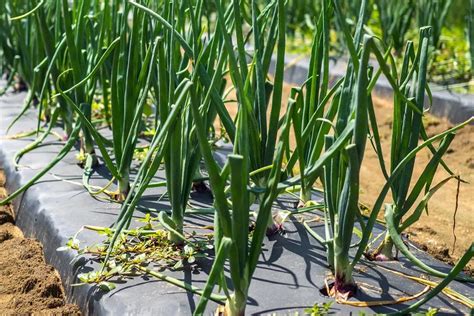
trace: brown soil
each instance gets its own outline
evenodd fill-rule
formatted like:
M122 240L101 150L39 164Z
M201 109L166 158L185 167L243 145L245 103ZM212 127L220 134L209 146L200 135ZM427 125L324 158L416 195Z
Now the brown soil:
M64 292L59 275L52 266L46 264L43 255L42 246L37 240L23 237L22 233L14 224L14 214L10 206L0 207L0 315L27 315L31 314L40 315L80 315L80 310L76 305L66 304ZM0 169L0 198L5 198L6 192L4 188L5 180L3 170Z
M457 215L454 221L454 214L456 202L457 180L451 180L432 196L429 203L428 214L424 213L418 222L408 229L409 238L437 258L451 264L455 263L464 253L474 240L474 126L470 125L460 130L456 135L444 159L453 172L469 183L460 185ZM361 200L370 207L375 201L385 181L380 169L377 157L371 145L368 143L361 172ZM389 164L390 140L391 134L392 101L374 98L382 146L387 164ZM426 114L424 121L428 136L438 134L454 126L449 121ZM412 184L416 180L432 156L429 150L423 150L417 155L415 169ZM433 184L438 183L450 175L441 167L438 170ZM474 271L474 259L468 266L469 270ZM456 242L454 246L454 232L456 236Z

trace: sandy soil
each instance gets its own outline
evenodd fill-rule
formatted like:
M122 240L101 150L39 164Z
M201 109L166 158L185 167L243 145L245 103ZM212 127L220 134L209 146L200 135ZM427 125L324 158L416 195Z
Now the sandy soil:
M455 263L464 253L474 240L474 126L470 125L459 131L451 145L444 159L450 168L464 179L469 184L461 184L457 210L456 221L454 219L457 185L457 181L452 180L442 187L431 199L429 205L429 214L424 213L419 221L408 230L409 238L420 246L423 250L427 251L437 258L451 264ZM361 202L370 208L378 196L385 182L376 154L368 141L361 171ZM380 135L387 166L389 162L391 127L391 121L393 106L392 101L374 97ZM453 126L449 121L427 114L424 120L428 135L432 136L448 129ZM414 179L419 176L431 157L429 150L423 150L417 155L414 175ZM285 110L292 86L285 83L284 88L281 114ZM448 177L448 173L439 167L433 184L435 184ZM226 105L231 116L235 118L236 110L236 103L230 102ZM474 271L474 260L471 260L467 270ZM227 100L236 100L235 92L231 92ZM293 128L290 133L293 142L292 147L294 148ZM380 219L383 219L383 211L381 211ZM228 79L228 88L232 80ZM214 126L218 128L219 122Z
M42 246L37 240L23 237L22 233L14 224L14 215L10 206L0 207L0 315L7 315L54 315L80 315L80 310L76 305L66 304L64 292L59 275L52 266L46 264L43 255ZM3 170L0 169L0 198L4 197L6 193L3 187L5 182Z

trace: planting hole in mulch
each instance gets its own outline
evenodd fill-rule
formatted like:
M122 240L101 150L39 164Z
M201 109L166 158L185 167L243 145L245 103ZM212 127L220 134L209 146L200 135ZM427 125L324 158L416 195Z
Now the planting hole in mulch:
M0 206L0 311L1 315L9 314L16 315L21 314L80 315L80 309L75 305L66 303L64 292L59 276L55 269L44 261L42 245L35 239L25 238L19 228L14 225L14 213L8 204L7 206ZM5 174L0 168L0 195L5 195Z

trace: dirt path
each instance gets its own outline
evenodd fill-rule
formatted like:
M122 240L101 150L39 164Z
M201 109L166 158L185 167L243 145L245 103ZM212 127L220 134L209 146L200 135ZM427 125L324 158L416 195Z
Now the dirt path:
M36 314L49 315L80 315L79 309L76 305L66 304L64 292L59 276L53 267L45 263L41 244L36 239L24 238L22 233L14 224L14 215L10 206L0 207L0 315ZM4 188L5 180L4 172L0 168L0 198L4 198L6 193Z

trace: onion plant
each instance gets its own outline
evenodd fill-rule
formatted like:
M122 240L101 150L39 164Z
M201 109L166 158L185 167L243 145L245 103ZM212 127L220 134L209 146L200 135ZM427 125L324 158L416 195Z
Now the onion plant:
M310 31L314 31L315 27L315 17L319 16L320 10L322 6L322 1L290 0L287 5L287 10L288 14L287 19L288 29L291 33L288 35L295 36L299 33L303 36Z
M34 95L37 100L39 105L37 109L37 126L36 130L37 136L36 140L15 154L14 161L17 167L22 156L43 144L45 140L52 132L52 128L57 126L60 119L66 136L58 137L61 139L67 139L71 133L74 123L73 111L66 103L64 99L60 98L53 100L51 97L54 93L56 83L60 73L68 68L68 56L64 52L66 45L66 38L64 35L64 26L61 22L61 4L59 1L49 2L41 2L33 9L27 13L14 19L32 19L35 23L39 32L40 36L38 36L42 43L46 57L47 68L44 74L44 80L37 90L30 90L31 95ZM21 118L27 108L24 108L10 125L10 127ZM46 128L40 136L42 120ZM53 28L49 27L50 23L55 26Z
M409 42L406 49L399 80L400 88L408 99L412 99L417 107L417 111L408 106L406 102L395 96L394 103L390 159L391 173L405 156L417 146L419 138L426 138L426 133L423 126L423 116L425 96L425 92L428 88L426 79L429 56L429 48L431 36L431 26L420 29L420 38L418 51L415 55L413 43ZM432 195L445 183L455 175L452 176L431 188L438 166L441 162L452 175L452 173L442 161L442 157L447 150L453 137L447 137L435 151L432 147L433 156L421 175L417 180L410 193L409 190L414 170L415 158L408 164L403 172L394 182L391 188L394 204L393 211L395 215L394 222L400 233L418 220ZM375 252L371 256L379 260L393 260L393 245L389 233ZM384 176L388 180L389 174L386 169L375 120L375 112L371 107L373 133L375 142L374 146L378 156ZM423 191L424 188L424 197L416 206L414 212L409 215ZM396 67L392 67L393 76L397 78ZM406 219L402 220L403 216L408 216Z
M273 97L275 106L270 115L271 124L267 124L267 99L270 86L263 84L269 70L271 54L277 38L276 27L284 22L285 14L283 2L267 7L260 16L255 2L252 7L252 18L254 25L255 41L259 56L256 60L255 70L249 71L247 64L247 56L244 50L245 41L242 30L236 32L238 51L238 56L222 53L232 49L231 39L226 30L233 25L230 21L234 20L235 25L241 25L241 7L235 2L231 3L225 11L221 4L216 1L217 18L215 32L203 54L197 67L197 74L200 78L200 83L193 88L194 102L202 104L206 113L204 130L208 129L214 118L208 111L216 113L223 119L218 107L223 105L223 99L217 106L212 98L214 91L222 90L222 68L228 57L231 76L235 83L240 104L245 104L249 111L237 115L246 115L253 127L248 129L255 132L246 139L259 154L254 156L252 171L258 168L266 159L271 165L272 157L266 157L275 147L277 129L270 129L268 125L278 126L282 95L284 45L285 33L279 32L279 57L278 68L280 73L275 80L275 89ZM167 186L172 208L172 232L178 232L177 237L182 235L183 215L192 179L198 166L200 154L196 150L193 139L197 136L192 133L191 125L188 106L182 112L183 121L171 132L173 141L169 143L168 152L165 156L165 167L169 182ZM160 120L166 118L172 89L177 78L170 69L177 67L185 68L190 58L200 54L200 39L196 37L198 25L191 24L190 41L180 33L181 24L174 25L173 16L167 20L159 14L140 5L135 4L155 17L167 30L168 38L173 39L184 48L185 58L180 61L175 46L170 46L168 52L163 51L160 57L158 75L160 79L155 91L159 99L158 116ZM270 29L267 41L268 48L264 46L260 36L260 26L256 23L269 24ZM252 95L247 93L252 85L257 90L252 111L247 95ZM205 75L199 74L199 69L205 65L207 69ZM207 80L212 75L211 87L206 87ZM261 137L256 131L260 131L265 135L270 134L270 137ZM184 77L187 72L182 70L178 72ZM242 146L234 142L235 148ZM192 16L194 8L189 7ZM211 69L216 64L217 70ZM219 59L217 48L221 53ZM170 79L167 74L173 74ZM271 220L271 213L267 216ZM199 2L196 8L200 8Z
M61 18L59 22L64 23L64 41L59 42L53 54L54 45L49 48L50 62L49 73L54 79L59 98L65 103L67 112L77 113L80 120L84 120L82 135L82 149L86 154L84 185L89 189L88 180L97 159L94 152L94 140L101 151L108 168L118 183L118 191L116 196L119 200L124 198L128 192L130 168L141 125L144 105L147 100L149 83L151 76L149 66L154 50L151 46L147 47L141 43L151 43L143 21L143 13L134 12L132 28L128 24L128 6L117 14L118 3L104 4L104 14L97 17L87 15L93 7L90 1L74 2L74 11L70 12L68 1L63 1L60 8ZM115 166L105 147L108 143L91 123L91 106L95 90L98 84L97 73L101 75L101 79L104 104L112 103L113 125L112 131ZM57 57L63 48L67 49L68 57L67 61L71 68L59 75L56 67ZM53 41L53 36L47 27L41 24L42 11L39 6L35 13L39 27L44 30L43 41L45 45ZM19 153L17 159L26 152L35 148L47 136L47 133ZM113 56L111 67L106 67L107 58L117 46ZM53 112L53 119L47 131L54 125L57 113ZM117 34L121 34L120 38L112 39ZM110 40L110 47L104 47ZM30 183L17 192L27 188ZM46 169L52 168L52 163ZM109 17L110 12L115 13ZM73 76L68 76L70 71ZM108 94L110 89L110 101ZM74 142L74 138L68 142Z
M380 25L382 32L383 39L388 45L392 45L397 52L401 52L404 46L406 35L411 25L413 16L415 12L414 1L410 0L390 1L392 0L376 0L375 3L377 7L379 15Z
M225 50L229 52L234 50L232 35L234 35L236 42L236 54L228 54L229 73L236 91L238 108L246 107L247 111L239 111L238 115L247 115L248 127L248 136L247 141L252 153L248 167L250 172L255 171L272 164L277 137L282 101L283 79L286 35L286 7L282 1L276 1L270 4L260 11L256 1L251 2L251 26L254 52L251 56L251 68L249 72L247 61L248 55L245 49L244 25L241 16L245 15L242 11L240 1L234 0L227 4L232 13L233 24L225 25L224 2L215 1L218 21L218 31L223 40ZM269 171L255 173L252 180L258 186L265 186L268 179ZM269 72L270 62L276 44L276 65L273 82L265 82ZM267 221L270 233L274 227L271 213ZM234 147L243 146L235 139Z
M367 74L366 70L369 54L363 51L363 58L357 79L357 91L353 98L350 111L341 111L338 118L348 120L340 116L350 114L355 111L354 123L356 127L352 140L339 155L333 158L325 167L324 179L326 211L326 227L330 234L327 238L328 262L333 269L334 277L334 285L332 289L335 295L352 295L355 290L355 286L352 275L352 266L350 265L349 252L356 218L359 214L359 175L367 137L367 105L369 101L367 97ZM337 138L337 136L326 136L326 146L332 145Z
M197 315L202 314L215 284L219 284L225 290L227 298L225 307L227 315L244 315L250 283L257 264L273 203L278 195L278 187L285 150L288 145L288 136L290 125L291 115L286 115L282 128L282 133L275 154L275 159L271 169L265 192L261 200L255 226L250 244L248 240L250 201L250 193L248 186L250 182L248 170L250 163L250 147L248 141L248 120L245 106L240 106L237 127L236 141L238 145L234 147L234 154L229 156L230 176L230 187L232 206L230 207L227 200L225 187L227 175L221 171L213 157L204 129L203 118L196 103L192 102L193 116L195 120L198 138L203 157L208 171L212 191L214 195L215 219L215 249L218 251L200 302L195 311ZM223 265L227 256L229 257L233 294L229 293L223 271ZM291 113L294 108L291 107L287 110Z
M360 214L359 205L359 175L367 138L368 126L368 107L370 95L368 71L370 51L369 43L374 39L366 37L359 57L355 53L347 71L340 93L337 97L338 107L334 135L325 135L325 146L327 150L336 143L343 134L343 130L351 123L355 126L351 138L344 141L344 148L327 161L324 167L325 219L325 237L320 236L315 232L309 232L327 248L327 262L334 275L334 283L331 289L333 295L337 296L341 295L346 297L354 294L356 286L352 276L353 266L350 261L349 254L354 227L357 218ZM362 39L362 22L357 26L353 44L348 37L348 46L355 47ZM366 1L363 1L360 11L359 22L364 20ZM338 5L335 1L336 13L340 14Z
M216 260L211 271L202 299L196 310L196 315L203 312L208 296L212 291L214 284L219 284L228 297L225 311L231 315L244 315L245 307L251 278L255 270L272 205L280 190L302 180L300 175L284 181L280 178L284 152L288 145L288 136L291 120L297 117L294 113L297 102L295 99L290 99L287 112L283 119L282 130L268 180L261 187L264 191L264 197L258 200L259 204L255 228L249 246L247 239L250 191L248 187L250 182L248 169L251 165L250 153L252 149L251 142L247 140L251 135L251 122L246 113L252 109L243 103L239 104L239 110L237 116L237 127L234 148L234 155L229 157L230 175L231 207L232 213L230 213L225 193L225 172L218 167L212 157L208 143L202 133L198 133L200 145L209 175L212 190L214 194L214 205L216 209L216 215L215 247L218 252L215 258L220 258L222 253L228 253L230 268L230 272L234 293L228 293L227 286L222 275L223 261ZM315 177L331 159L337 156L342 146L346 144L353 131L360 141L361 148L366 137L364 119L367 115L366 109L361 105L361 114L357 120L361 129L355 132L355 121L348 122L339 139L328 145L324 154L310 164L305 167L305 174L310 177ZM195 105L193 111L197 130L202 129L198 109ZM366 99L366 86L362 83L360 88L359 101ZM278 2L279 9L284 8L284 2ZM220 4L216 1L217 11ZM364 60L368 62L368 54ZM237 72L236 77L241 73Z
M200 13L204 3L200 0L195 8L187 2L175 5L170 3L158 8L158 13L136 2L130 2L140 10L148 14L156 20L158 33L165 42L158 49L157 57L151 60L156 64L153 74L156 79L152 90L155 100L158 104L156 108L156 133L151 143L146 157L137 173L136 178L124 203L116 223L116 230L109 249L109 254L122 230L129 225L136 206L155 175L163 160L164 161L167 178L166 184L172 210L171 219L165 211L159 214L160 222L170 231L170 239L176 243L187 242L183 230L183 222L192 182L200 163L200 152L197 147L197 129L189 113L193 102L201 104L206 121L204 129L205 138L216 114L222 115L221 119L226 122L228 115L223 105L222 98L214 99L224 84L221 80L226 54L217 55L222 46L218 37L214 36L210 38L207 46L203 45L199 28L201 21L197 21L193 18ZM186 19L193 21L190 29L184 28ZM193 83L197 76L201 77L203 84L197 81ZM191 86L194 98L190 98L189 93ZM174 282L185 287L181 282ZM215 100L221 101L215 104Z
M107 84L102 88L105 92L110 85L110 94L112 133L112 139L116 170L115 175L118 185L115 199L120 201L126 198L130 187L130 175L134 152L137 145L139 133L142 126L143 115L145 106L148 99L148 93L152 76L152 69L150 65L157 53L158 41L153 39L152 34L142 12L133 8L126 3L117 17L116 31L120 33L120 42L113 56L110 70L103 73L111 75L109 80L103 80ZM106 102L107 95L104 95L104 102ZM131 16L131 27L128 20Z
M66 46L66 38L64 35L64 25L62 24L61 5L60 1L41 1L32 9L26 13L10 18L11 23L25 23L22 21L28 21L33 24L38 32L30 39L40 43L38 48L46 57L35 69L35 73L39 71L39 68L44 68L40 75L44 79L37 85L30 86L29 94L26 99L24 107L17 116L10 124L9 128L19 120L30 106L32 99L36 100L39 105L38 108L37 139L20 151L15 156L16 165L24 154L40 146L51 132L52 128L56 126L58 121L62 119L62 125L67 137L71 134L74 123L73 112L62 98L53 101L50 97L54 94L53 90L59 74L68 67L68 55L63 53ZM41 136L40 134L42 120L48 126Z
M120 6L113 2L109 8L109 4L104 4L105 11L101 21L103 27L96 37L96 43L90 43L102 48L106 40L112 40L109 46L100 56L89 56L92 61L88 75L74 77L74 85L65 90L58 87L60 94L83 122L85 127L83 132L86 145L86 158L84 176L84 186L90 191L89 180L96 162L94 151L94 143L98 146L107 167L118 184L117 192L111 194L113 198L120 201L124 199L128 193L130 185L130 175L133 156L138 140L152 75L151 61L156 55L158 41L153 41L142 12L138 10L131 10L131 6L127 4L111 17L107 15ZM102 82L103 104L111 103L112 125L112 141L115 160L113 161L106 148L107 142L91 123L91 112L79 112L79 102L66 94L78 90L91 96L98 81ZM106 63L107 57L113 53L110 69ZM63 72L61 79L66 77L67 72ZM81 7L87 8L86 4L82 3ZM133 22L129 24L129 14ZM70 46L75 43L68 43L68 52ZM116 34L120 37L112 39ZM96 74L101 75L99 81ZM64 11L67 5L63 3Z
M76 112L83 121L90 123L92 98L96 87L95 81L88 80L94 72L92 62L99 60L99 65L111 52L118 41L112 42L109 48L103 52L97 49L91 49L96 45L100 47L104 44L95 25L87 22L88 16L84 15L90 8L90 2L86 1L76 2L77 8L81 12L73 30L71 13L67 1L61 2L57 1L55 13L59 15L57 23L64 23L64 32L63 36L55 35L56 39L63 37L65 39L56 45L52 44L53 35L48 32L44 34L41 41L42 49L48 45L47 56L40 64L49 64L46 79L51 74L56 80L55 87L63 98L58 111L65 110L70 113ZM70 129L67 141L63 148L55 159L23 186L14 192L7 198L1 201L2 204L7 203L27 189L58 163L73 147L81 134L77 130L78 126L83 128L82 132L83 146L91 155L95 152L91 134L91 127L80 122L67 123L73 116L62 111L62 117L66 126L66 131ZM25 14L18 16L14 20L29 19L32 15L39 16L36 20L39 29L48 30L47 26L42 24L42 1L37 7ZM60 112L53 112L52 120L46 132L33 143L18 153L16 159L25 153L37 147L47 136ZM64 46L67 46L67 57L65 61L72 67L60 74L56 64L58 56L63 52ZM49 80L45 80L43 86L40 90L31 88L28 100L37 94L43 98ZM59 85L64 81L70 86L77 82L73 88L63 92ZM90 45L89 54L84 53L87 49L81 49L82 45ZM70 72L74 73L72 80L65 76ZM76 90L80 87L80 92L68 95L72 90ZM26 111L27 102L17 119ZM60 25L54 30L59 31ZM87 72L91 73L86 77ZM55 52L51 53L54 48Z
M431 137L418 144L415 148L405 155L391 173L381 191L375 202L367 222L362 232L362 236L360 244L354 257L354 263L359 260L366 250L371 233L380 211L383 206L386 196L390 189L400 176L416 157L417 153L426 148L432 147L434 143L441 141L444 144L449 143L456 132L465 126L474 122L474 117L464 122L437 135ZM447 274L439 271L425 264L409 251L398 232L398 228L393 222L394 214L393 209L391 204L386 204L386 222L389 229L390 237L396 246L408 259L427 272L436 276L446 278ZM473 282L472 278L460 276L455 279L465 281Z
M362 232L362 237L353 260L353 265L358 262L366 250L375 223L380 211L384 205L384 202L390 189L407 167L420 151L431 146L436 142L449 140L454 133L470 123L474 122L474 118L471 118L463 123L432 137L425 140L407 154L399 163L390 175L387 180L375 202L371 212ZM408 250L397 231L397 227L392 224L393 216L393 211L391 212L391 205L387 204L386 220L391 233L391 237L398 248L405 256L418 265L418 266L431 274L445 278L448 274L436 270L422 262ZM466 281L473 281L468 277L460 276L455 279Z
M160 47L156 60L155 81L153 92L157 105L156 110L157 125L162 125L170 114L171 106L176 103L182 91L194 77L200 73L203 78L204 83L195 85L194 92L199 103L205 104L206 116L206 131L211 127L217 113L233 135L234 124L231 120L222 100L216 104L214 97L222 92L226 82L221 80L226 54L219 55L222 46L220 37L211 34L206 46L201 37L202 20L195 17L201 16L205 1L198 1L194 7L189 2L173 3L165 4L157 13L142 5L133 2L131 3L158 20L157 29L164 42ZM190 111L189 98L184 98L174 128L169 131L170 137L163 156L167 181L167 192L172 209L171 218L163 211L160 215L163 224L170 230L170 239L176 243L183 243L183 223L188 200L193 182L199 173L200 157L195 128ZM132 193L135 201L140 197L151 178L144 181L138 180L136 188ZM125 219L132 214L134 208L130 207L122 212ZM189 63L197 59L196 70L189 68ZM191 28L186 28L186 21L191 21ZM145 163L139 172L145 168Z
M431 38L431 43L436 49L440 48L440 39L443 27L444 27L449 10L454 0L419 0L416 4L416 11L418 27L430 26L432 27Z
M21 78L25 77L29 90L28 95L21 110L19 115L11 122L9 128L26 112L34 99L38 101L40 105L40 110L47 97L44 91L49 88L49 82L48 78L51 71L53 62L49 58L49 49L54 49L54 44L45 40L49 34L49 28L43 28L47 21L51 21L52 11L60 16L60 12L53 10L54 6L52 1L48 2L47 9L44 1L41 1L37 6L32 9L26 6L25 3L18 5L6 1L2 3L3 16L1 21L9 26L5 30L6 42L2 47L4 56L8 59L14 57L19 62L14 64L12 71L16 71ZM46 138L58 117L59 111L55 111L46 132L37 140L18 153L15 158L15 162L25 153L35 148ZM78 134L71 121L67 119L67 115L63 117L63 123L66 128L69 127L69 134L77 137ZM11 200L35 182L31 182L18 190L12 193L7 200ZM71 149L75 142L71 141L65 144L65 148ZM40 175L44 175L48 170L43 170L34 178L39 179ZM23 68L34 72L30 73L26 73L22 71ZM41 116L41 110L37 120L40 122ZM65 153L61 152L58 157L63 157ZM54 164L50 164L46 169L50 169ZM43 82L39 81L39 78L45 78ZM64 41L57 46L64 46ZM36 56L43 58L42 60L38 60ZM48 18L45 17L47 11ZM46 29L48 34L44 33ZM34 36L39 34L43 36ZM37 63L33 66L31 63ZM0 203L6 203L6 200Z
M41 40L35 34L40 31L34 21L35 20L23 18L30 9L26 3L12 3L6 2L1 6L4 6L5 13L4 17L6 21L2 22L5 24L4 36L7 37L3 46L4 57L11 66L10 70L13 72L11 76L17 75L17 85L19 85L20 90L24 89L28 89L28 95L25 99L22 109L20 113L24 113L31 105L33 101L37 102L36 92L45 73L46 65L45 54ZM17 120L15 119L9 124L11 125Z
M426 81L426 71L428 62L431 27L425 27L420 30L420 45L416 54L412 43L408 43L399 81L401 94L395 95L392 133L391 154L391 170L388 174L385 164L378 134L375 113L372 104L369 108L369 113L374 142L373 144L378 156L383 173L387 181L376 201L369 220L363 232L363 237L361 243L365 247L376 215L379 211L390 188L394 202L385 205L387 230L385 238L379 246L368 258L379 260L389 260L394 258L393 253L394 246L404 254L408 259L428 273L441 277L448 275L425 264L408 250L400 235L404 230L418 221L433 194L451 179L463 180L454 174L442 159L454 137L455 132L474 120L473 118L438 135L428 138L422 123L422 116L424 109L425 91L429 91ZM416 155L423 148L429 149L433 155L426 167L409 192ZM439 164L451 175L437 184L433 185L433 179ZM472 282L472 278L458 276L458 280ZM363 248L359 247L356 259L364 252ZM396 67L392 67L394 77L397 77ZM436 141L441 141L437 149L433 145ZM419 139L425 140L419 145Z
M276 127L278 123L281 103L282 78L285 36L285 2L280 0L276 2L275 15L278 27L278 44L275 86L270 113L270 129L267 134L265 88L264 81L265 67L262 63L264 51L260 38L261 32L257 17L258 13L256 1L252 1L252 19L256 53L261 55L255 59L255 86L257 97L253 108L245 87L250 80L246 63L240 19L240 5L238 1L231 2L236 30L238 58L232 54L228 55L232 80L237 89L238 107L234 152L225 168L230 167L230 184L232 207L230 208L227 200L225 186L228 173L220 169L213 157L206 135L203 118L197 102L191 102L200 147L209 175L209 179L214 197L215 217L215 248L217 252L216 258L229 257L232 283L234 291L230 295L223 273L224 260L216 260L213 265L203 296L194 314L203 313L210 294L216 282L224 288L227 296L226 311L229 315L244 315L250 282L256 267L271 214L272 205L278 194L278 187L285 150L288 145L288 137L291 115L285 116L277 149L273 152L277 140ZM250 182L249 173L259 161L252 161L252 157L261 161L273 161L269 176L258 184L265 187L265 192L259 202L259 209L250 245L248 239L250 196L248 189ZM215 1L221 33L227 50L232 52L231 37L225 28L223 8L221 0ZM256 130L263 133L262 140ZM252 115L252 111L256 111L257 115ZM260 141L264 144L256 147ZM293 111L291 106L287 112Z
M179 33L193 51L193 55L200 56L200 62L217 83L216 89L221 92L225 86L225 81L216 81L222 76L225 57L219 57L218 52L222 45L219 37L211 35L206 46L200 37L204 22L201 18L204 7L204 1L198 1L193 7L190 2L165 3L161 11L172 28L166 28L159 25L160 35L166 40L160 46L156 70L156 79L153 89L157 104L156 115L158 122L163 124L170 112L170 105L175 104L184 83L192 80L193 72L187 71L191 57L180 51L180 45L176 38L176 33ZM198 145L194 124L191 116L191 112L188 98L181 110L175 126L170 132L170 139L164 155L164 163L166 176L167 192L172 210L171 216L172 228L169 239L176 243L182 243L184 216L193 182L199 175L201 156ZM207 113L206 124L208 130L218 112L212 107L209 98L206 102ZM197 100L204 100L208 94L204 86L197 84L193 90L196 95ZM191 21L188 30L186 21ZM162 217L166 218L167 214L162 213Z
M358 202L358 175L368 130L369 116L371 126L377 126L370 96L370 92L379 75L383 72L394 89L395 96L413 112L422 115L423 108L417 108L411 96L404 94L405 86L398 84L390 72L390 67L387 63L391 53L383 54L373 38L365 35L362 48L358 56L355 48L362 37L362 24L359 24L353 40L349 35L346 37L352 58L342 85L339 105L334 135L326 136L326 146L330 146L339 140L342 134L339 130L350 124L351 120L356 121L351 141L345 140L346 147L330 160L325 166L324 186L325 190L325 238L310 230L311 234L326 247L328 265L332 268L335 280L331 294L347 297L353 294L356 288L352 275L352 270L366 250L376 216L382 205L388 190L403 172L410 168L412 160L418 151L425 147L431 146L434 141L445 137L445 142L449 143L451 136L452 130L441 134L434 138L428 139L421 145L415 143L415 147L408 152L395 167L391 175L387 177L387 182L377 200L368 223L359 220L362 232L362 240L354 246L357 250L353 260L348 259L356 219L361 217ZM372 52L375 56L380 67L377 73L371 74L369 67L369 57ZM416 87L422 95L421 102L424 97L425 81ZM338 4L335 2L336 15L344 26ZM360 22L365 11L362 6ZM413 80L414 67L409 77ZM410 131L412 126L407 121ZM425 59L423 66L427 67ZM418 139L418 134L412 137Z
M304 206L311 198L312 189L318 177L307 177L305 173L306 167L312 165L320 156L324 149L324 139L331 127L330 122L333 121L337 112L340 93L336 93L341 85L342 80L339 81L329 90L329 28L331 3L323 0L321 14L315 27L311 56L309 65L308 78L305 83L305 89L297 89L292 96L296 102L295 117L293 125L296 143L296 149L289 160L287 168L291 170L298 163L301 177L300 201L299 206ZM330 100L334 95L334 99Z
M11 22L9 19L7 1L0 3L0 63L2 71L2 74L7 76L8 81L6 86L2 89L1 94L2 95L6 92L13 82L18 66L18 58L15 52L15 48L12 42L15 39L12 35L12 29Z
M468 19L468 27L469 45L470 51L471 71L471 76L474 76L474 0L470 0L470 9Z
M172 130L175 128L176 121L179 120L179 114L188 98L189 91L192 84L189 80L184 80L182 84L178 86L180 89L180 93L176 98L176 103L172 105L168 113L166 120L158 124L158 129L150 143L150 146L146 156L141 165L131 186L131 188L125 200L122 204L120 212L115 224L115 231L110 243L109 248L105 262L107 264L108 259L117 239L122 231L129 227L132 217L134 211L145 191L155 176L169 147L168 143L171 139ZM177 237L185 240L184 235L176 229L177 225L168 220L166 215L161 222ZM160 213L162 219L164 214Z
M90 0L82 0L73 3L73 8L71 11L68 0L62 0L61 4L62 12L62 20L64 24L67 50L69 57L73 82L78 82L82 80L91 69L92 64L90 61L96 61L101 50L94 49L90 49L96 39L94 33L87 29L87 24L88 20L86 16L90 7ZM83 104L85 111L84 113L87 119L91 119L92 98L94 94L96 86L94 80L91 80L85 84L75 88L71 97L76 104ZM84 128L81 146L81 150L85 155L89 155L96 165L97 159L95 153L93 141L89 131Z
M170 132L170 141L164 155L164 160L167 183L167 192L172 209L172 217L174 229L170 232L170 239L174 242L182 242L184 213L191 189L192 182L200 163L200 157L194 135L191 135L192 123L189 106L185 106L181 112L175 126ZM155 94L157 98L157 118L162 123L167 119L170 109L170 105L175 103L177 96L175 90L177 86L180 90L179 83L189 75L185 70L188 65L189 59L182 54L171 30L165 29L163 37L167 39L160 47L160 52L157 64L158 84L155 85ZM182 21L186 18L183 13L187 6L184 2L179 3L175 2L171 3L164 4L163 12L174 29L179 32L183 32L185 25Z
M267 169L271 166L274 149L282 120L280 115L287 116L281 110L283 84L286 35L282 31L288 27L287 20L290 10L278 1L271 2L260 10L257 0L251 3L250 14L244 13L236 0L229 3L235 22L235 27L222 31L225 48L230 51L234 48L233 38L235 38L236 54L228 56L230 75L237 94L237 105L248 107L249 143L251 151L249 170L253 186L265 188L269 173ZM323 1L324 12L317 20L316 33L313 39L313 48L311 60L311 71L304 89L295 89L293 96L296 102L295 118L297 122L303 122L296 127L295 132L298 139L298 150L291 154L289 148L286 155L289 162L286 167L285 174L291 174L301 154L308 156L308 161L300 160L300 179L305 179L302 188L302 201L310 200L311 189L318 176L313 172L311 177L306 177L303 170L310 167L321 155L323 135L328 132L328 126L318 121L324 117L330 120L334 115L335 107L329 112L325 112L325 105L338 88L328 91L329 37L329 6ZM281 226L271 215L268 219L268 234L274 234ZM269 70L272 53L275 49L276 58L274 75L269 81ZM245 26L242 26L241 16L252 16L248 33L244 36ZM216 5L217 16L222 20L223 12L222 5ZM248 38L254 51L250 52L245 50L245 43ZM304 136L300 138L300 134L304 129ZM243 115L241 111L237 115ZM260 195L256 194L259 200Z

